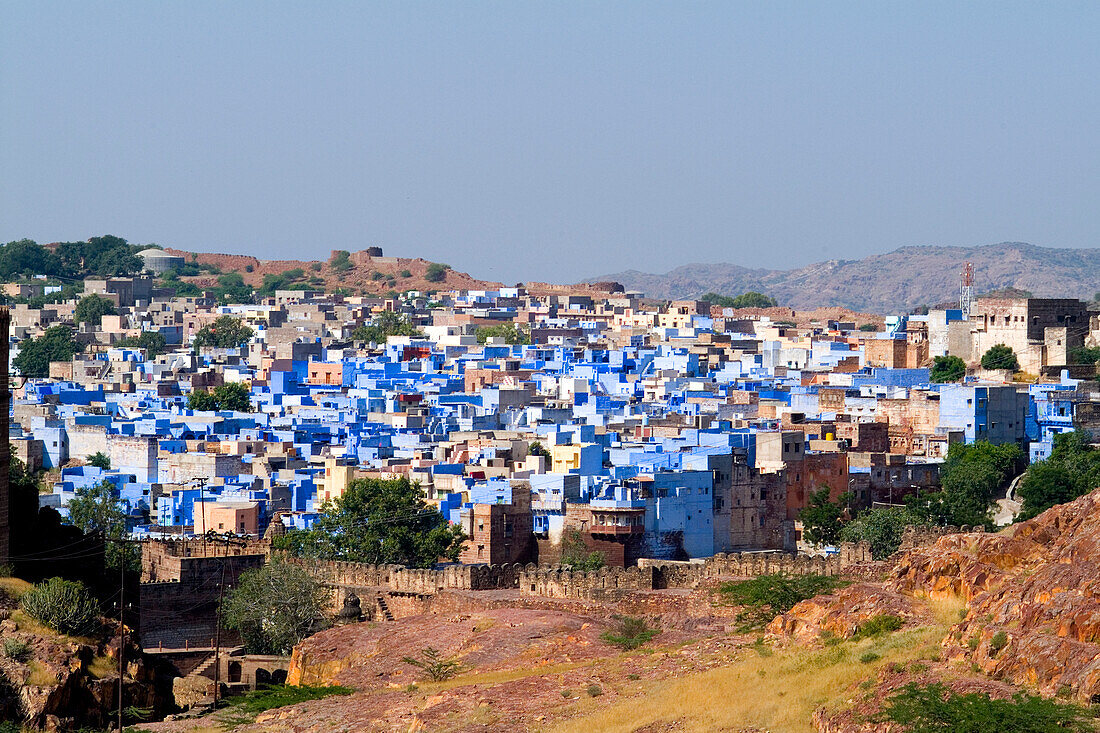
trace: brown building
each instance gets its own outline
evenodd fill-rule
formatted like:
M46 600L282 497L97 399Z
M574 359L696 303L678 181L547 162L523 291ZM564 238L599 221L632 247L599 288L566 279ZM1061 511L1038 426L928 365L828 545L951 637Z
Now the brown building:
M464 546L459 559L464 563L506 564L529 561L534 550L533 520L531 506L531 484L526 481L512 481L511 486L511 503L487 504L477 503L461 512L461 524L469 539Z

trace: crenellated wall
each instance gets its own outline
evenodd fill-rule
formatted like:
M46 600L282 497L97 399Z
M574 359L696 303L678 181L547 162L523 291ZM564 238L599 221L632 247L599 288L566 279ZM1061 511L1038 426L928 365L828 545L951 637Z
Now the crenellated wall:
M641 559L637 568L604 568L597 571L575 571L567 567L511 564L505 565L456 565L438 569L407 568L399 565L376 565L337 561L321 561L287 558L288 562L302 566L323 585L334 590L334 604L340 600L338 590L353 590L364 599L364 609L368 605L364 594L379 593L430 595L447 590L497 590L518 589L522 595L583 599L611 599L626 592L673 588L694 588L707 579L723 576L748 577L769 574L805 575L810 574L836 575L853 565L871 560L870 548L866 543L852 544L845 543L837 554L826 558L774 553L744 553L722 554L699 561L679 562Z

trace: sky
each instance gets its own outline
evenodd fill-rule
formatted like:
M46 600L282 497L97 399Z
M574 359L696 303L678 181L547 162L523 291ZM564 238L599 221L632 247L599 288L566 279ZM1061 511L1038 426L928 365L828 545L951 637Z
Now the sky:
M0 240L70 241L106 234L190 250L252 254L263 259L320 259L334 250L381 246L387 256L422 257L491 280L569 282L628 269L661 272L689 262L730 262L754 267L789 268L827 259L852 259L909 245L976 245L1015 240L1056 247L1100 246L1100 2L474 2L147 2L5 2L0 8Z

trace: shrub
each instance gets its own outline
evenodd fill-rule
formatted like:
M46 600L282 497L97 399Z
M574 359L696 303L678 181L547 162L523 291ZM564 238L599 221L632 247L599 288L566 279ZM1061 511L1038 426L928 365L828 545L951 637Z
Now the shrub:
M403 657L403 662L422 669L430 680L438 682L447 680L457 675L461 668L461 663L452 658L444 658L441 652L429 646L421 651L422 659L418 659L411 657Z
M401 278L407 279L412 277L411 271L407 269L402 269L399 274Z
M26 642L12 638L4 639L3 648L4 654L7 658L20 663L24 663L30 658L32 650L31 646Z
M14 573L14 566L9 563L0 564L0 578L5 578L12 577Z
M931 733L935 731L951 731L955 733L986 733L990 731L1014 731L1042 733L1055 733L1068 730L1081 732L1093 730L1083 709L1076 706L1018 692L1011 700L993 699L986 693L957 694L938 683L922 686L912 682L889 698L881 712L872 717L872 722L897 724L910 733Z
M853 636L853 640L857 640L863 638L868 638L896 631L902 627L905 620L898 616L886 614L879 614L869 619L861 625Z
M441 282L445 280L447 271L449 267L439 263L432 263L427 268L425 275L425 279L430 282Z
M868 651L861 655L859 659L860 662L865 664L872 663L881 659L881 655L877 653L872 651Z
M80 635L87 634L95 629L98 612L98 602L82 583L54 577L38 584L22 596L20 603L24 612L59 633Z
M633 673L627 675L627 679L632 681L636 681L640 679L640 675Z
M990 647L993 652L997 652L1007 646L1009 640L1006 632L1002 630L995 633L990 642Z
M967 645L970 651L975 651L980 643L980 637L977 635L975 635L970 637L967 641Z
M989 348L981 358L981 365L983 369L992 370L1006 370L1017 371L1020 367L1016 356L1012 348L1004 344L997 344Z
M241 712L252 717L271 709L283 707L310 700L314 700L335 695L350 695L354 690L339 686L306 686L275 685L252 691L233 699L232 705Z
M759 576L750 580L723 583L718 590L727 602L745 607L737 616L739 627L744 631L761 628L776 616L787 612L800 601L825 593L830 593L848 583L833 576L814 575L792 576L778 574Z
M587 694L591 697L596 697L602 695L602 690L600 686L595 684L590 684L586 690Z
M371 280L376 281L381 280L385 278L385 275L379 271L373 271L371 274Z
M962 359L956 356L934 356L933 366L930 371L930 381L936 383L957 382L963 379L966 373L966 364Z
M570 689L563 689L561 692L562 697L566 699L570 699L573 695L573 691Z
M317 272L321 270L323 266L321 262L312 262L309 267L312 271Z
M617 622L616 628L603 633L600 638L607 643L627 651L635 649L645 644L660 633L659 629L650 627L644 618L617 615L613 617Z

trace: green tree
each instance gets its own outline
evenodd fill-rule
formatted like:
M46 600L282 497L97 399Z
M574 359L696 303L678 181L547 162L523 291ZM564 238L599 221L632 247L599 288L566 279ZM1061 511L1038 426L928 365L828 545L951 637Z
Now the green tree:
M96 327L101 326L102 315L114 315L118 312L113 302L96 294L90 294L81 299L74 310L74 319L79 323L89 323Z
M1100 347L1087 347L1083 346L1070 350L1069 357L1070 362L1074 364L1087 364L1091 365L1100 362Z
M194 389L188 396L187 405L189 409L197 411L211 411L219 409L217 401L212 393L199 389Z
M241 383L229 383L215 387L213 391L213 397L219 409L241 412L251 412L250 389Z
M562 552L559 564L571 567L575 571L581 571L590 572L599 570L607 565L604 553L600 551L589 551L580 530L574 529L566 533L562 539Z
M228 315L224 315L217 318L214 323L203 327L196 335L194 339L194 345L196 349L205 347L226 348L234 348L239 347L248 342L254 334L253 329L239 319Z
M155 331L145 331L136 337L127 337L116 342L115 346L125 348L140 348L145 350L147 360L153 360L167 349L167 341L163 334Z
M450 525L437 509L426 502L418 485L412 484L404 477L392 479L357 479L349 483L343 495L325 505L317 522L308 530L293 530L277 539L277 546L298 555L326 559L345 560L379 564L388 563L417 567L429 567L442 558L456 562L466 537L460 527Z
M878 330L878 326L873 323L863 323L857 328L861 331L866 332L874 332Z
M426 268L425 278L427 281L435 283L442 282L446 279L446 275L449 268L447 265L436 263L432 263Z
M55 276L65 274L65 269L59 257L51 251L29 239L23 239L10 242L0 247L0 278L7 280L21 275L25 276L42 275Z
M131 245L124 239L114 236L107 235L99 237L93 237L84 242L66 242L57 246L56 253L69 274L79 277L94 275L103 277L116 276L124 276L140 273L144 268L144 260L137 254L143 247Z
M253 295L253 289L245 283L243 277L238 273L234 272L220 275L217 279L218 286L213 291L221 302L228 304L251 302Z
M921 521L939 526L986 525L990 523L991 504L995 495L1017 472L1024 458L1022 450L1016 444L994 445L986 441L977 441L969 445L958 443L951 445L940 472L941 491L929 494L914 495L906 498L907 506Z
M1016 356L1013 350L1005 344L996 344L986 351L981 360L981 365L983 369L992 370L1006 370L1017 371L1020 367Z
M337 250L332 253L329 262L330 266L334 271L341 272L347 271L353 267L350 261L350 252L343 250Z
M726 296L710 292L702 296L700 300L725 308L741 309L746 308L763 308L774 307L778 305L777 301L771 297L755 291L750 291L734 297Z
M111 466L111 462L109 456L100 451L88 456L87 459L87 465L99 468L103 470L110 470Z
M262 567L242 573L236 587L228 592L222 605L222 611L225 627L239 632L249 653L288 655L295 645L321 625L325 603L325 591L302 567L277 560Z
M867 542L871 548L872 556L877 560L885 559L897 551L900 547L905 526L921 524L921 520L906 508L898 507L881 507L868 509L862 512L853 520L845 524L840 531L839 539L843 542Z
M932 369L930 369L930 382L937 383L956 382L960 381L965 377L966 371L966 364L960 357L954 356L938 356L934 358Z
M477 327L476 336L479 344L485 344L489 338L495 338L500 337L505 339L506 343L510 345L525 344L530 344L530 337L526 330L519 328L513 323L507 323L503 324Z
M844 523L844 515L854 496L848 492L841 495L836 503L829 500L830 491L826 486L810 495L809 505L800 512L799 517L803 524L803 538L809 543L815 545L835 545L840 539L840 533Z
M74 340L72 329L67 326L58 325L49 328L38 338L26 339L19 344L19 352L13 360L13 364L20 375L28 377L48 377L50 361L70 361L74 356L82 351L83 346Z
M1055 436L1053 449L1049 458L1034 463L1029 466L1018 488L1018 494L1024 504L1019 520L1031 518L1056 505L1074 500L1100 486L1100 453L1091 444L1091 435L1084 431L1074 431Z
M94 486L78 490L75 497L69 501L70 522L86 533L100 532L109 540L123 540L127 533L126 516L118 502L113 484L105 480ZM108 541L105 552L105 563L108 569L118 569L123 563L128 571L140 571L140 553L133 545Z
M360 326L353 330L352 337L356 340L384 344L389 336L403 336L418 337L423 336L412 324L407 317L388 310L375 315L370 325Z

